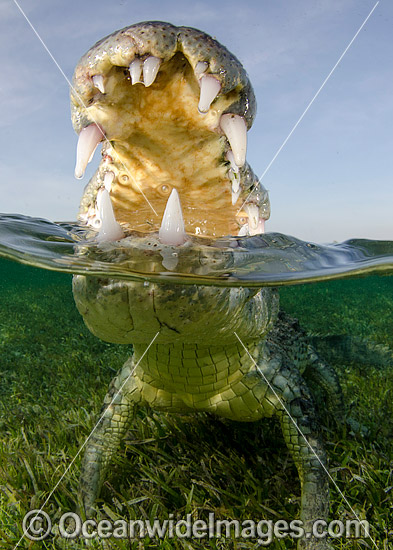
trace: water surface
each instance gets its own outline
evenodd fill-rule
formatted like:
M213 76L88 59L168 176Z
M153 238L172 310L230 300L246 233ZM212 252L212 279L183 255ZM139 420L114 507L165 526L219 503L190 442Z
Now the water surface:
M98 243L95 233L74 222L54 222L15 214L2 214L0 218L0 256L33 266L63 272L159 282L210 284L224 286L249 286L282 285L376 274L393 274L393 241L379 241L363 239L352 239L344 242L325 245L302 241L294 237L278 233L268 233L251 237L224 237L214 240L195 238L182 247L161 246L145 237L142 245L140 239L127 239L113 243Z
M382 549L391 517L391 464L393 433L393 373L393 276L379 276L392 272L392 242L359 240L324 246L277 234L238 239L222 239L213 246L197 243L182 249L175 268L147 243L145 251L132 246L99 244L75 224L51 222L19 216L0 216L0 467L0 530L12 545L20 539L23 515L34 507L39 508L78 452L95 424L105 391L114 375L131 353L131 346L104 343L89 333L75 306L71 286L72 272L161 281L172 277L175 281L230 285L282 284L280 299L282 308L300 321L323 360L329 361L338 373L344 391L347 408L355 420L368 431L360 438L350 433L344 440L340 430L324 431L331 472L351 505L371 522L373 538ZM214 506L227 517L260 517L262 496L264 518L295 517L298 511L298 482L281 435L274 423L225 425L211 417L192 422L162 415L149 422L143 414L134 420L132 444L117 458L104 497L111 514L118 515L116 487L121 487L125 502L138 502L136 514L168 516L168 510L187 509L190 493L198 509ZM75 510L79 466L75 463L52 497L46 510ZM342 515L342 496L331 486L331 518ZM237 504L242 495L251 495L243 509ZM206 484L206 455L213 466ZM216 438L222 429L229 430L226 438ZM157 479L158 466L166 474ZM150 497L140 500L146 487ZM174 459L183 465L174 469ZM169 490L166 481L171 471Z

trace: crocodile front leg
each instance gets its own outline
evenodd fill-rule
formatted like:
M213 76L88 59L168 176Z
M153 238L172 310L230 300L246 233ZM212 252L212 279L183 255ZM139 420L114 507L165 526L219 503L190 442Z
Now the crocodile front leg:
M300 516L305 534L298 542L297 550L327 550L331 548L325 539L318 538L312 535L313 523L317 520L327 520L329 508L329 491L326 458L313 401L308 389L299 372L276 353L273 359L269 357L269 353L265 350L257 365L255 370L250 371L243 379L254 399L258 401L261 416L275 416L280 419L283 435L288 448L291 453L298 471L301 483L301 503ZM243 400L247 400L247 396L242 396Z
M324 539L313 536L313 525L316 520L327 520L329 509L329 490L326 466L326 457L319 432L316 424L313 404L306 396L294 400L287 404L279 413L283 434L287 445L292 455L299 474L301 485L301 506L300 517L306 535L300 539L298 545L299 550L323 550L331 548Z
M94 515L95 511L94 505L104 481L110 460L117 451L121 441L127 430L134 416L137 407L143 402L141 394L132 375L133 367L133 360L129 359L118 374L112 381L100 413L99 420L88 441L82 463L79 487L79 501L82 505L87 517Z

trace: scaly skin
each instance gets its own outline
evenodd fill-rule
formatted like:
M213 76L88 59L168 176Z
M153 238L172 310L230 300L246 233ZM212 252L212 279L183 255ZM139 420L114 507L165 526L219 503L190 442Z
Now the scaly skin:
M219 288L208 286L140 283L82 276L74 276L73 287L75 302L89 329L102 340L119 343L132 343L134 352L112 383L103 405L103 416L88 443L82 465L80 495L87 514L92 514L110 462L139 407L148 405L158 410L177 413L210 412L235 421L256 421L264 417L278 416L284 438L298 470L301 483L300 517L307 532L311 532L313 520L328 518L329 496L325 454L312 399L305 377L320 385L326 392L329 404L339 414L342 410L341 390L335 373L323 363L309 346L297 324L279 312L277 291L271 289ZM119 243L105 243L101 254L116 256L129 240L140 243L142 272L149 272L149 260L156 254L168 259L176 248L160 242L155 232L158 228L147 213L141 197L120 183L121 168L112 149L109 161L107 155L110 148L123 153L122 162L137 177L146 194L155 185L157 176L150 182L147 173L157 159L158 145L149 122L134 122L139 128L131 137L108 118L113 115L115 104L109 90L124 105L124 81L116 85L120 67L127 67L135 56L153 55L163 59L164 75L150 93L140 85L141 93L160 94L166 81L165 71L173 71L172 58L179 52L186 57L192 69L201 61L209 63L211 73L219 75L222 91L205 118L196 111L185 124L190 136L207 155L207 160L199 160L197 165L201 173L209 175L211 193L203 187L203 177L194 184L181 179L191 164L190 173L195 172L193 145L182 160L182 174L171 176L170 182L189 206L184 211L187 232L192 233L195 227L193 200L203 194L206 221L201 234L214 236L226 233L225 218L208 219L219 196L230 196L230 181L227 174L228 166L225 156L228 146L216 123L223 112L241 114L250 127L255 111L255 102L250 83L240 63L219 44L199 31L156 22L136 25L114 34L100 42L82 58L75 72L75 88L89 107L83 109L73 93L73 122L77 131L99 118L111 145L104 145L104 158L94 178L87 188L81 204L82 218L96 209L95 200L106 170L114 171L116 183L110 190L116 216L127 237ZM267 219L267 199L247 163L240 170L241 189L245 196L254 185L259 215ZM329 547L325 540L311 537L299 539L298 550L324 550ZM103 73L108 91L104 98L93 89L91 77ZM184 92L195 87L190 70L186 67L184 75L176 79ZM121 219L125 212L117 205L127 202L130 206L129 219ZM151 232L148 238L134 235L132 229L147 231L147 226ZM197 107L190 94L185 110ZM194 260L201 269L204 258L196 253ZM130 152L136 141L140 157ZM171 135L178 145L185 136ZM121 114L130 111L129 99L126 108L120 107ZM224 270L230 255L220 260ZM178 57L179 65L187 67L183 57ZM209 130L208 147L202 144ZM162 213L165 204L154 203ZM175 144L168 154L177 154ZM160 177L165 179L167 172L162 170ZM195 246L191 238L186 247ZM153 103L153 95L145 101ZM229 199L227 217L231 213ZM192 132L195 124L197 137Z
M132 421L133 416L140 406L148 405L158 410L174 412L206 411L237 421L256 421L263 417L279 416L285 440L299 472L302 493L300 517L308 530L315 519L327 519L329 498L325 455L311 396L301 373L306 372L308 377L318 381L327 392L328 399L338 415L342 412L341 390L334 372L323 364L307 344L296 324L278 312L278 296L272 289L255 290L206 287L144 284L75 276L74 293L77 305L91 331L108 341L128 340L134 343L134 353L112 383L101 412L105 414L89 441L83 461L80 485L81 497L88 515L94 513L94 504L106 475L111 459ZM298 541L298 549L327 548L326 542L312 539ZM144 357L140 360L156 330L159 335ZM234 334L235 330L254 359L250 358ZM119 337L118 324L125 330ZM183 324L187 317L192 327ZM298 433L294 420L305 438Z

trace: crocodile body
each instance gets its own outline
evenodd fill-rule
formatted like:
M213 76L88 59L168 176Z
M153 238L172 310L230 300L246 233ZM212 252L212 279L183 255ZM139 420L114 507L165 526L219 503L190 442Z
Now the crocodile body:
M329 498L326 458L312 396L306 383L308 379L325 389L329 407L339 417L342 413L342 396L337 376L329 366L323 363L308 344L304 334L294 321L278 311L278 296L274 290L218 289L210 287L159 285L106 281L77 275L74 279L74 293L77 305L89 328L103 337L103 326L108 329L106 340L115 340L112 322L121 322L124 329L127 315L129 340L133 342L134 353L113 381L104 401L99 423L89 441L84 457L80 483L81 497L87 513L93 513L95 502L107 474L110 463L139 408L148 405L156 410L176 413L209 412L236 421L256 421L263 417L279 417L284 438L298 469L302 493L300 518L309 531L315 519L327 518ZM298 542L301 549L326 548L324 540L309 539ZM141 329L134 332L132 320L138 312L138 303L144 310ZM108 319L107 311L111 303L123 306L112 309L118 316ZM197 333L188 330L187 321L193 322L193 315L197 320ZM155 335L148 327L150 323L159 333L153 344L148 347ZM223 325L228 321L231 326L223 338ZM230 307L235 300L237 305L235 312ZM150 317L146 305L151 302ZM186 323L185 335L180 333ZM200 304L193 313L194 303ZM167 322L171 317L172 327Z
M149 233L144 270L148 273L149 255L154 253L168 259L179 246L194 247L192 234L213 237L230 232L225 217L231 218L231 204L253 192L241 216L230 221L240 235L261 233L269 211L267 194L242 156L242 129L251 125L255 110L255 101L250 83L241 65L226 49L200 31L155 22L134 25L104 39L82 58L75 72L73 96L73 122L77 131L105 129L103 159L81 202L80 219L99 229L98 235L107 253L141 237L132 229ZM131 282L77 275L73 279L73 291L77 306L90 331L106 341L133 345L133 354L113 381L105 399L99 422L88 442L82 465L80 495L87 514L92 514L110 463L139 408L147 405L157 410L177 413L208 412L236 421L253 422L265 417L279 417L285 441L296 465L301 483L300 517L306 531L311 533L313 521L328 518L329 494L325 454L312 396L306 382L310 380L324 389L329 406L339 415L342 411L341 389L334 371L320 360L296 323L279 311L278 292L269 288L255 289ZM151 132L152 124L138 118L125 99L124 68L129 66L132 83L126 84L132 92L137 85L141 95L132 100L146 118L152 117L151 110L143 110L155 97L159 102L168 90L169 75L175 74L174 84L188 99L181 105L181 97L157 139ZM161 205L159 198L171 184L182 198L184 219L178 215L174 231L167 230L173 221L177 203L168 218L166 212L159 232L135 186L125 186L127 173L136 179L159 213L163 212L167 196ZM177 155L185 135L178 127L187 128L187 139L196 139L197 151L202 150L208 158L195 160L195 144L190 150L182 151L181 170L169 176L171 168L153 139L174 140L177 144L167 153ZM201 67L218 81L220 92L211 102L200 99L198 112L198 80L194 79ZM135 132L120 129L107 114L115 104L111 94L121 103L120 114L132 113ZM157 63L161 63L156 82L144 73L144 84L137 80L133 71L143 63ZM298 540L298 549L321 550L328 548L326 540L312 536ZM103 212L102 199L109 178L112 207ZM235 139L227 128L225 115L237 126ZM203 220L196 220L194 199L204 211ZM196 109L186 123L179 110ZM147 184L148 176L159 164L161 172ZM203 174L190 183L187 170ZM84 162L77 161L77 173L83 172ZM113 218L109 229L105 216ZM223 218L221 202L227 206ZM160 124L166 117L160 111ZM135 228L130 226L135 217Z

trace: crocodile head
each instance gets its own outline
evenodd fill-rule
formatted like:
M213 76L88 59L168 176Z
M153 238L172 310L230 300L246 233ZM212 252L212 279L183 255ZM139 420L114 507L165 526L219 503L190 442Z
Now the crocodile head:
M80 207L80 219L98 229L100 240L114 240L136 233L158 233L162 244L181 245L192 235L213 237L262 233L270 211L267 193L246 162L247 130L251 127L256 111L256 101L249 79L240 62L224 47L205 33L192 28L178 27L162 22L144 22L127 27L101 40L82 57L75 70L71 98L73 126L79 135L75 176L81 178L98 143L102 142L102 159L98 170L86 190Z
M213 38L198 30L159 22L146 22L133 25L112 34L95 45L81 58L75 70L71 98L73 126L79 135L75 176L81 178L98 144L102 141L102 159L96 173L86 188L80 207L79 219L99 232L95 235L104 247L100 252L115 260L131 243L145 273L149 272L154 254L162 254L162 265L170 270L167 254L177 246L179 261L183 250L188 254L185 272L192 273L193 267L211 261L211 255L201 259L194 244L208 243L226 235L255 235L264 231L264 223L270 212L268 195L246 161L247 134L256 112L255 97L247 75L239 61ZM74 294L77 305L91 331L104 340L121 343L148 341L160 330L159 341L210 341L218 331L220 340L233 339L233 329L237 329L245 339L259 337L270 323L277 309L271 291L189 285L144 284L78 276L74 278ZM225 267L228 256L223 255L222 263Z

